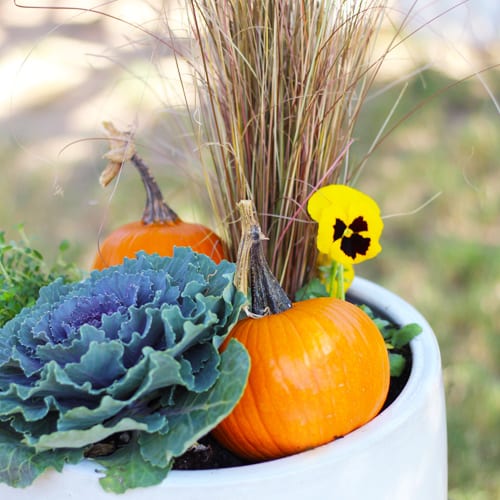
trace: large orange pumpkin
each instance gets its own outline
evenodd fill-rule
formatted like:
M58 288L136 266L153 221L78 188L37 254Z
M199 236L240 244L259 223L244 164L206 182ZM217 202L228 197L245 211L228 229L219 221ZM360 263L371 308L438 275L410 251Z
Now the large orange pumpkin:
M110 135L112 150L105 156L111 161L101 177L101 183L105 185L116 175L125 160L130 160L138 170L146 192L147 198L142 220L128 223L116 229L100 244L92 265L92 269L101 269L122 263L125 257L134 258L141 249L147 253L157 253L162 256L172 256L174 247L188 246L197 252L206 254L218 263L225 257L222 243L216 234L206 227L200 224L184 222L178 216L165 202L160 189L148 168L136 153L129 133L118 132L109 122L104 124Z
M214 434L221 444L236 454L250 460L265 460L289 455L326 443L346 434L368 422L378 414L386 399L390 382L388 353L380 332L371 319L358 307L340 299L318 298L295 303L287 311L258 318L246 318L235 326L229 336L245 344L251 359L251 368L247 387L240 401L231 414L214 430Z
M290 455L326 443L346 434L368 422L381 410L389 390L390 372L388 353L382 336L374 322L358 307L343 300L332 298L320 298L291 303L271 272L265 260L261 244L262 234L251 205L239 203L245 229L239 249L237 283L243 290L249 288L251 293L250 317L242 320L233 327L229 337L239 340L248 350L251 360L250 374L245 392L233 412L212 432L219 442L234 453L249 460L266 460Z

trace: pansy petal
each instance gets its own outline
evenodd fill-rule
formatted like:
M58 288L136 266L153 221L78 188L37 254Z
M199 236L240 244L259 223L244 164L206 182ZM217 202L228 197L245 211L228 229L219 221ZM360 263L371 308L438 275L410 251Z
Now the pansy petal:
M335 245L337 241L340 245L340 239L334 241L334 225L331 224L331 218L326 214L319 222L318 226L317 241L317 247L320 253L323 253L334 259L331 254L331 247Z
M321 218L323 211L330 209L331 206L337 204L339 190L337 188L341 185L328 185L317 190L309 199L307 208L308 212L312 219L318 222ZM348 186L340 186L345 188Z

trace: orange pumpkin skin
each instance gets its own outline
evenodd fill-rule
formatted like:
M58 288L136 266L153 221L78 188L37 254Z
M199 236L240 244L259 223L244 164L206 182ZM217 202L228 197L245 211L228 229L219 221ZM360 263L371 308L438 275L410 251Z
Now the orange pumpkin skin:
M390 375L388 355L382 336L374 323L359 307L342 300L331 298L320 298L294 303L288 311L256 319L248 318L236 324L230 335L244 344L249 352L252 362L247 388L235 409L213 432L215 437L225 447L241 457L254 461L278 458L300 452L331 441L365 424L378 414L384 403L389 389Z
M125 257L135 258L138 251L142 250L148 253L157 253L162 256L172 256L174 247L188 246L197 252L206 254L218 264L224 257L223 245L217 235L203 225L184 222L179 219L173 222L167 223L154 222L150 224L145 224L141 221L128 223L114 230L101 244L93 262L92 268L101 270L107 267L121 264Z

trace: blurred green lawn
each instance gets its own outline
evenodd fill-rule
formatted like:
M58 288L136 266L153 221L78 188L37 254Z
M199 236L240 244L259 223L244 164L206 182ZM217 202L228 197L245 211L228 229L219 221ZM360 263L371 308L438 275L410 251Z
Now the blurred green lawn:
M447 400L449 443L449 480L451 500L494 500L500 498L500 362L500 140L499 116L478 79L472 79L450 89L420 109L394 131L371 156L358 186L379 200L384 215L407 214L386 218L382 255L360 266L357 273L378 281L414 304L428 319L435 331L441 347ZM87 142L88 157L66 162L64 154L58 159L58 167L43 160L26 140L21 145L7 133L0 138L1 181L0 186L0 228L16 238L15 226L22 221L34 245L50 259L62 238L71 241L70 258L87 268L95 251L101 224L105 233L120 223L139 218L145 203L136 172L125 170L116 191L111 187L104 191L98 184L98 174L104 163L99 157L104 151L103 143ZM147 138L138 131L142 144L141 153L150 164L173 207L187 219L198 213L203 200L203 185L190 168L182 168L183 156L177 150L174 156L167 144L183 140L174 127L164 125L166 113L157 117L149 128ZM363 114L352 154L353 161L359 159L370 143L402 88L398 86L370 101ZM417 104L451 82L443 74L425 71L409 85L391 123L403 116ZM485 76L494 94L500 96L500 73L491 71ZM31 120L25 113L26 129L43 122ZM437 194L441 193L434 201L415 213L411 213ZM36 118L43 108L43 102L31 116ZM61 115L52 117L54 128ZM59 148L65 146L67 139L60 139ZM200 200L198 206L192 204L194 199Z
M421 310L433 326L441 346L448 414L450 500L500 499L500 170L500 118L477 78L449 89L413 115L395 131L371 158L359 185L380 201L384 214L409 212L419 207L436 194L441 193L434 201L416 213L387 219L381 255L359 271L397 292ZM398 116L402 116L415 105L452 82L439 73L425 72L410 85L404 96ZM401 88L368 105L359 133L361 141L371 136ZM491 73L487 79L495 96L500 96L499 73Z

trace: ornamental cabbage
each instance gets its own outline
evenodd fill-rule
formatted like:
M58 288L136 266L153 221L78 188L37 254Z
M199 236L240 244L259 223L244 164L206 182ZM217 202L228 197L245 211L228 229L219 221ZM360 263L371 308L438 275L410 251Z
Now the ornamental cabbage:
M187 248L177 248L172 258L139 253L137 259L126 260L122 265L91 273L87 279L70 285L57 280L41 290L39 299L34 306L25 309L0 329L0 480L14 486L27 486L49 466L60 471L65 463L75 463L87 456L91 448L111 436L128 435L127 441L109 456L94 459L103 464L105 476L99 480L106 490L121 492L132 487L156 484L166 476L175 457L180 455L230 413L242 394L248 374L249 360L245 349L233 340L221 355L218 349L239 316L246 297L233 286L234 264L224 261L217 265L210 259Z

